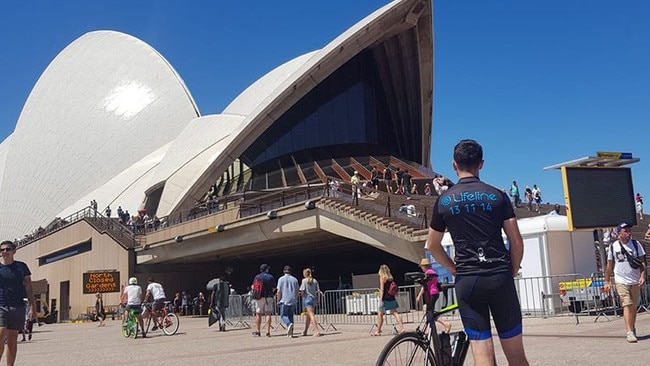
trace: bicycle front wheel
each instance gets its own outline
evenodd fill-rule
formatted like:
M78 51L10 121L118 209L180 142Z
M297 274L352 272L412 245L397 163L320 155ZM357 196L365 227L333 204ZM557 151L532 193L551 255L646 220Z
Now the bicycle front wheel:
M393 337L384 347L376 363L376 366L438 366L435 360L434 354L424 339L422 339L421 335L415 332L406 332Z
M138 322L136 319L132 319L134 320L129 321L127 326L129 329L129 334L133 339L137 338L138 332L139 327Z
M173 335L178 331L179 327L179 318L173 313L169 313L162 319L162 323L163 327L162 329L165 335Z
M127 321L123 321L121 325L121 330L122 334L125 338L129 338L130 336L130 329Z

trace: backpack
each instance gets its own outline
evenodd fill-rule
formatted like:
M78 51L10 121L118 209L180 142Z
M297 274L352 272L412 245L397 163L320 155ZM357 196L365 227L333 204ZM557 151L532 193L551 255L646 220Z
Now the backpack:
M258 300L262 298L264 287L262 280L259 276L256 276L251 287L251 298L255 300Z
M387 291L387 294L394 297L397 293L398 291L398 287L395 281L391 281L389 287Z

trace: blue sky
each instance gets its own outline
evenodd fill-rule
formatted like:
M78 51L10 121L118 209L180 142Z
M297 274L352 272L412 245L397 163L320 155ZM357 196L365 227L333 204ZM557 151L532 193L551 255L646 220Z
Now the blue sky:
M642 161L632 166L635 190L650 197L649 144L650 99L650 1L634 0L614 5L611 1L548 0L541 2L515 0L488 1L441 0L434 3L435 74L434 109L431 163L436 171L454 178L450 163L454 144L462 138L474 138L484 146L486 163L481 175L483 180L504 189L515 179L521 186L537 184L542 188L544 202L564 202L560 171L542 171L543 167L605 151L631 152ZM0 10L0 140L12 133L28 94L45 68L62 49L86 32L103 29L117 30L137 37L154 47L174 66L184 80L203 114L218 113L246 87L275 67L299 55L322 47L349 27L387 2L374 0L286 1L47 1L1 2Z

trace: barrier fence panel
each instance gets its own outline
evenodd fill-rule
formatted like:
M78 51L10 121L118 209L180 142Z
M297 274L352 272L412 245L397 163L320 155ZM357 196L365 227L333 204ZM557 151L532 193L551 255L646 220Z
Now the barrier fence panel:
M578 325L580 316L595 316L595 322L601 317L608 319L609 315L620 313L620 308L614 288L608 292L604 291L604 277L597 273L587 276L578 273L561 275L515 278L515 283L521 306L522 315L526 317L542 317L573 316ZM314 310L317 321L321 330L337 330L337 325L355 324L368 326L370 332L376 327L379 308L379 290L375 288L332 290L325 291L316 303ZM423 321L424 313L423 300L415 301L422 286L418 285L399 286L399 291L396 297L399 306L397 310L404 324L418 324ZM230 326L241 328L250 328L255 326L255 301L248 295L231 295L226 320ZM452 288L441 293L435 305L436 310L455 303L456 299L455 289ZM646 283L641 289L639 311L650 311L650 286ZM306 316L302 298L298 297L293 320L295 325L304 324ZM278 304L274 301L274 308L272 314L272 330L285 330L286 326L281 318ZM386 329L397 331L396 322L391 314L387 313L384 318ZM454 311L444 316L449 320L459 320L458 312ZM262 333L266 329L263 318Z
M595 316L594 321L598 321L601 317L609 321L609 316L622 314L619 298L613 285L609 291L604 290L604 275L598 271L588 276L579 273L558 275L520 278L515 278L515 282L520 301L523 316L536 317L574 316L577 325L579 321L579 316ZM641 296L638 306L639 310L650 311L650 287L646 282L641 288Z
M250 322L255 308L251 309L250 297L246 295L230 295L229 300L229 306L226 310L226 324L238 328L251 328Z
M325 291L323 305L321 311L323 318L322 322L335 327L338 324L364 324L370 326L370 332L376 326L379 309L379 290L375 288L368 288L364 289L334 290ZM397 310L404 324L413 323L420 323L424 315L422 300L415 302L421 286L417 285L400 286L396 299L399 306ZM451 288L447 293L448 298L442 294L436 303L436 309L452 304L455 298L455 292ZM395 331L396 325L394 317L388 311L384 318L385 324Z

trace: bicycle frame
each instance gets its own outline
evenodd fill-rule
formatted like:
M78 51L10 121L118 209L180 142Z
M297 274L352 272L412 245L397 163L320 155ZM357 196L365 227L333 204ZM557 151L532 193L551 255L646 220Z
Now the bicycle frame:
M463 364L469 348L469 342L466 334L462 330L455 333L453 343L448 333L439 334L435 322L443 315L458 309L458 304L453 304L432 313L426 312L415 331L398 334L387 343L382 350L377 361L376 365L380 366L389 365L413 365L415 361L417 365L454 366L459 366ZM425 286L425 275L421 272L404 274L406 278ZM442 284L442 290L452 288L455 284ZM406 350L401 349L405 346Z
M148 315L147 318L145 330L146 328L148 332L153 318L154 326L160 327L162 324L162 320L167 314L165 306L161 310L153 311L153 303L143 303L143 310L147 312Z
M177 316L173 313L169 313L168 308L169 301L167 301L160 310L153 311L153 303L143 303L143 309L148 315L145 324L145 329L149 332L151 324L153 317L154 326L162 330L164 334L169 335L173 335L178 331L179 325L179 320Z
M125 321L122 326L122 333L126 338L131 337L136 338L138 331L138 323L136 315L136 309L129 309L128 312L127 317Z
M438 311L434 311L431 324L426 320L426 313L423 318L424 327L421 331L419 326L416 330L422 332L425 340L428 340L429 348L433 348L434 357L437 365L446 365L459 366L463 364L467 351L469 343L466 336L463 331L457 332L456 341L453 345L450 338L449 350L445 350L436 326L437 319L444 314L454 311L458 309L458 304L454 303ZM442 357L446 354L450 360L446 360ZM464 347L464 349L456 350L457 347ZM464 337L465 339L458 340L458 337ZM427 329L429 329L429 333L427 336ZM464 336L459 336L461 332Z

